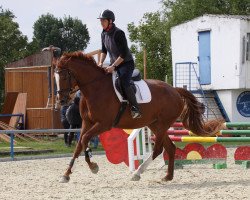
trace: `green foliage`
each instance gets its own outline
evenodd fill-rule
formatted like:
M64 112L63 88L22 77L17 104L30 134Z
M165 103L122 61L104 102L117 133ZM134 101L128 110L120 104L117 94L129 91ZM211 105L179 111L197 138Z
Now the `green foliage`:
M130 39L133 43L131 47L132 52L135 54L136 62L137 66L143 71L143 49L146 48L147 54L147 71L148 73L147 78L151 78L163 80L165 79L165 75L168 75L169 81L172 82L172 69L171 50L170 31L171 27L175 26L184 22L205 14L216 14L239 15L250 15L250 0L177 0L162 0L162 9L154 13L146 13L143 17L138 26L133 23L128 24L128 30L130 35Z
M167 51L170 44L165 41L168 36L168 32L167 23L162 17L162 15L159 11L155 13L146 13L143 18L138 27L135 26L133 22L128 25L128 30L130 34L130 40L136 44L132 45L131 51L135 54L136 58L136 65L142 72L143 68L143 49L146 48L147 60L147 77L155 79L159 79L164 80L166 73L171 73L166 66L168 65L168 53Z
M4 66L8 63L21 59L38 51L47 46L52 45L60 47L64 51L71 51L82 50L86 48L88 43L90 39L88 31L86 25L82 23L80 19L74 19L69 16L62 19L56 19L52 14L43 15L35 22L34 27L34 34L33 41L29 43L27 37L20 32L18 23L14 22L15 15L9 10L4 10L0 5L0 110L3 102L4 94Z
M13 58L18 59L26 54L27 37L23 35L22 34L19 29L19 25L15 22L13 20L15 15L11 15L10 11L8 11L0 10L0 61L0 66L2 66L7 63L13 61Z
M25 149L25 148L29 148L29 150L34 150L39 151L35 153L28 153L24 154L20 153L20 150L21 149L15 149L15 157L31 156L32 155L33 156L37 154L41 155L41 153L39 153L40 150L53 150L53 152L47 153L42 153L43 156L44 155L50 155L71 154L74 150L76 146L76 142L73 141L72 146L67 148L64 144L64 142L63 138L56 138L58 137L53 138L44 136L43 138L40 138L41 142L31 141L33 140L24 141L16 137L15 139L17 142L17 144L15 144L14 148L19 147L26 147L22 149L21 150L21 151ZM10 144L6 142L1 142L0 145L0 152L4 152L9 150L5 148L10 146ZM90 142L90 146L94 152L103 151L103 148L101 144L98 145L97 149L93 148L92 142L91 144ZM8 155L2 156L0 157L9 157L9 153Z
M168 20L171 26L174 26L184 22L200 16L204 14L210 14L233 15L249 15L250 13L250 1L248 0L208 0L210 1L204 0L163 0L162 2L164 7L164 11L163 11L165 16Z
M1 108L1 104L3 100L4 94L4 66L8 63L19 59L27 55L27 50L26 48L28 43L27 41L27 37L23 35L22 34L19 29L19 25L15 22L13 21L15 17L13 13L12 12L8 10L3 10L1 6L0 9L0 110Z
M41 15L34 25L34 36L33 41L35 46L37 45L40 49L48 46L53 45L59 47L64 51L73 51L82 50L86 48L88 43L90 39L88 31L86 25L82 23L82 21L76 18L75 19L69 16L62 19L54 17L52 14Z

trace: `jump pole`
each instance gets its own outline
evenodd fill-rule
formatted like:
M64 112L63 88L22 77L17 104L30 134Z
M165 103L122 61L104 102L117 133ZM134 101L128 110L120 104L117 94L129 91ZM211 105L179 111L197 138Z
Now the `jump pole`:
M250 135L250 130L222 130L220 131L215 135ZM168 129L167 134L172 135L187 135L194 136L197 135L191 132L192 131L184 130L169 130Z
M247 128L245 127L250 127L250 122L226 122L224 123L225 127L230 128L238 127L242 127ZM183 123L179 122L175 122L171 127L177 127L175 128L179 127L183 127Z
M212 143L229 142L250 142L250 137L199 137L191 136L193 137L179 136L170 136L170 138L172 141L179 142L190 142L207 143Z

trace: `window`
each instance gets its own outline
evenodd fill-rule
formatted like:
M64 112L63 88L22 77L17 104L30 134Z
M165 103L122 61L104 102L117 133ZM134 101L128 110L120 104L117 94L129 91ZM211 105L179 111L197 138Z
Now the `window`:
M247 41L246 46L246 60L250 61L250 33L247 33L247 37L246 41L247 39L246 43Z

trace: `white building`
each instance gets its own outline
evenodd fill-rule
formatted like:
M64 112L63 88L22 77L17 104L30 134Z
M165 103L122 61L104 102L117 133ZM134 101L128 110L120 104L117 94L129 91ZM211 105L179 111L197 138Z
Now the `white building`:
M183 87L184 84L191 90L199 89L200 84L203 90L216 92L217 101L222 103L222 109L228 117L230 121L250 121L250 16L237 16L215 15L205 15L171 28L171 35L172 57L173 64L174 86ZM189 67L193 69L193 65L199 78L195 81L195 73L188 71ZM182 64L187 62L196 63L192 65Z

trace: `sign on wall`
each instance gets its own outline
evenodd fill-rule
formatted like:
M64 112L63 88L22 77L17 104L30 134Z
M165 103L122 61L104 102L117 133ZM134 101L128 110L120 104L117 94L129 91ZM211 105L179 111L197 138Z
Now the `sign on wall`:
M244 117L250 117L250 91L244 91L246 92L242 92L238 97L236 102L236 106L239 113Z

